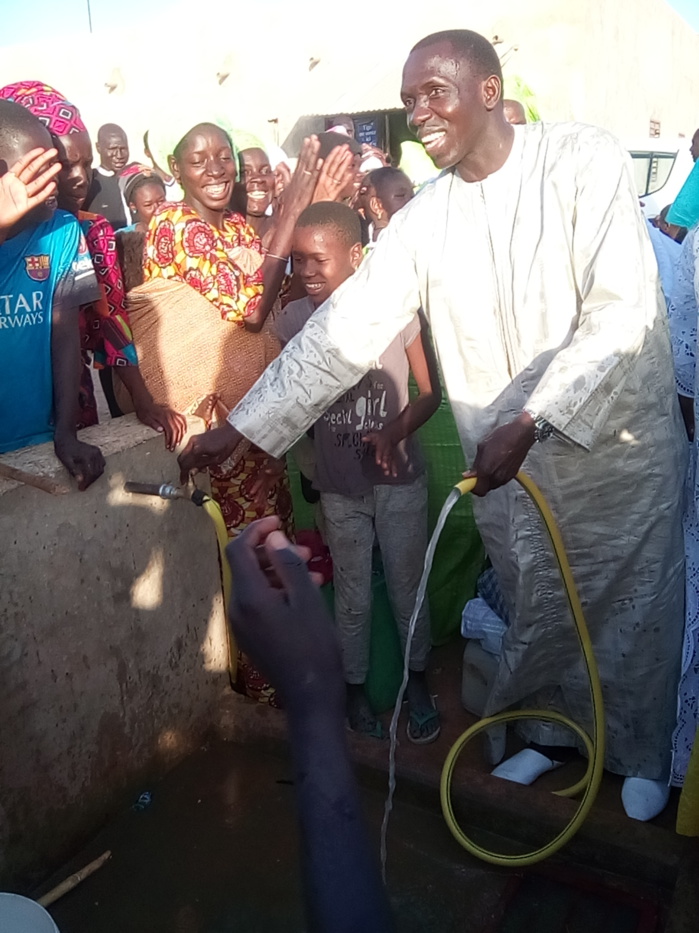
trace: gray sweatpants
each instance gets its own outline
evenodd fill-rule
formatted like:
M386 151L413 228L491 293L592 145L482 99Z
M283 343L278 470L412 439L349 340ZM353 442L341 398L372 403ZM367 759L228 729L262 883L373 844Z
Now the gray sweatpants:
M379 543L390 602L398 628L403 652L423 566L428 532L426 478L422 476L412 483L401 485L376 485L368 495L353 497L331 493L320 493L328 545L334 565L335 613L341 642L346 682L356 684L364 683L368 672L372 597L372 551L375 533ZM411 648L410 670L421 671L426 668L430 646L429 613L426 600L417 621Z

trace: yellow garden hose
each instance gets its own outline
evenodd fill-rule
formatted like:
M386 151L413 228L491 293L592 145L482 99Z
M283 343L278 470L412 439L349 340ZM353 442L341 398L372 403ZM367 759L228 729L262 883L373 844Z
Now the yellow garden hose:
M226 557L226 548L229 542L229 538L223 515L219 504L207 495L202 502L202 507L214 524L218 546L221 566L225 624L227 635L228 659L229 671L231 682L235 683L237 675L238 654L235 640L231 626L228 621L228 610L232 589L232 575L229 562Z
M515 478L535 504L547 531L560 572L588 673L593 713L594 733L593 739L578 725L562 714L548 710L526 710L508 711L481 720L463 733L450 750L442 770L440 792L443 815L453 836L468 852L486 862L500 866L517 867L531 865L554 854L574 836L588 815L599 789L603 772L605 727L601 684L589 634L560 533L553 516L540 490L528 476L520 472ZM451 783L456 763L465 746L473 737L492 726L525 719L534 719L563 725L576 734L584 744L588 758L588 766L584 777L572 787L556 792L559 796L572 797L582 793L582 799L571 821L553 840L535 851L519 855L506 855L492 852L471 841L459 826L454 815L451 797ZM224 603L227 611L232 587L232 576L225 552L229 539L221 510L217 502L201 490L188 491L166 484L160 486L137 483L126 483L126 491L169 499L188 498L205 510L214 524L219 550L223 584ZM446 503L429 547L406 647L406 665L402 693L407 681L407 661L411 636L422 601L436 542L449 510L458 497L453 491ZM400 692L391 728L392 737L389 776L389 793L382 828L382 862L385 871L386 853L386 834L395 784L395 742L401 695ZM231 679L235 680L237 668L237 650L230 626L226 625ZM475 477L459 482L455 488L460 496L472 491L476 483Z
M548 710L527 710L507 711L481 720L463 733L449 752L442 771L440 786L440 793L443 815L453 836L468 852L482 860L495 865L511 867L529 866L555 853L573 837L586 818L593 804L602 779L605 748L605 725L601 684L589 634L560 533L554 518L540 490L528 476L520 472L515 478L533 501L547 530L559 568L586 666L590 687L594 727L593 739L578 725L562 714ZM575 733L584 743L588 758L588 766L584 777L572 787L556 792L559 796L572 797L583 792L579 806L569 824L551 841L533 852L517 855L508 855L491 852L468 838L456 821L451 800L451 786L454 769L459 756L468 742L476 735L492 726L524 719L534 719L563 725ZM476 478L469 478L456 485L461 495L472 491L476 483Z

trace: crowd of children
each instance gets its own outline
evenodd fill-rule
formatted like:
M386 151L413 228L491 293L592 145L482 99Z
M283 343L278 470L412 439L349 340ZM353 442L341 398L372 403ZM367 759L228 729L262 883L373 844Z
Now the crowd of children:
M167 445L174 449L186 430L182 411L158 402L147 341L139 338L139 300L148 281L165 279L201 293L220 313L214 322L245 323L241 347L260 326L283 347L301 329L317 308L353 273L393 216L414 195L411 181L380 152L356 143L351 119L336 118L333 130L320 135L307 168L300 164L296 177L311 179L301 204L287 165L273 169L265 149L255 140L239 153L226 127L199 125L200 153L180 158L191 134L184 133L165 160L172 174L129 161L127 134L113 123L100 128L97 135L98 166L93 169L92 143L77 108L46 84L23 82L3 88L1 157L10 170L0 178L0 288L5 304L0 320L0 360L3 364L0 452L53 438L57 455L85 489L105 468L99 449L79 442L75 430L99 421L89 360L96 366L112 416L133 409L141 420L164 433ZM335 615L342 646L351 728L381 738L381 725L366 696L372 605L372 568L378 546L391 605L403 648L427 544L427 491L424 462L414 433L438 408L442 392L425 321L418 314L367 375L328 409L309 439L305 473L320 500L318 521L333 562ZM243 484L214 468L211 479L232 536L240 532L251 519L275 512L289 517L284 467L250 450L242 461ZM427 607L419 617L410 657L408 738L415 743L431 742L440 734L439 716L424 678L431 641ZM275 703L274 691L242 659L242 687L252 696ZM252 316L269 284L264 265L273 266L275 297L254 328ZM286 243L279 245L280 217L297 205ZM221 239L219 260L201 265L203 249L215 250ZM187 268L175 269L172 239ZM208 396L226 395L214 379ZM260 374L258 362L246 387ZM124 406L123 385L133 404ZM418 390L410 398L411 374ZM133 332L128 307L135 311Z

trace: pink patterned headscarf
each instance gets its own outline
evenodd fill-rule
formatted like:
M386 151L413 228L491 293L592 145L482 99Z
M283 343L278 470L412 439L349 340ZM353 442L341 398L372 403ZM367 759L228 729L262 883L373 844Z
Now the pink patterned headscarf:
M53 88L41 82L28 80L11 84L0 89L0 98L15 102L26 108L56 137L87 131L77 108L65 99L62 94Z

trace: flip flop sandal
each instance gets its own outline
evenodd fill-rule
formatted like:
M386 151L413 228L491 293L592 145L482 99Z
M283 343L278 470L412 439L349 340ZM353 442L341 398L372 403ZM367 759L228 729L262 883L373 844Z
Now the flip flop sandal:
M429 744L435 741L439 737L441 730L440 717L433 700L432 701L433 709L420 715L413 711L409 711L409 717L406 732L407 737L410 742L418 745ZM436 722L436 729L424 735L421 734L422 728ZM411 726L416 730L416 734L411 734Z
M386 736L383 730L382 723L377 719L375 726L370 730L366 730L356 729L351 726L347 720L346 727L347 731L356 735L366 736L380 740L384 740Z
M370 714L374 722L373 728L368 729L356 728L352 726L348 716L346 719L346 724L347 730L358 735L362 735L381 740L386 737L380 720L374 716L367 704L366 713L368 714L364 722L368 721L368 717Z

